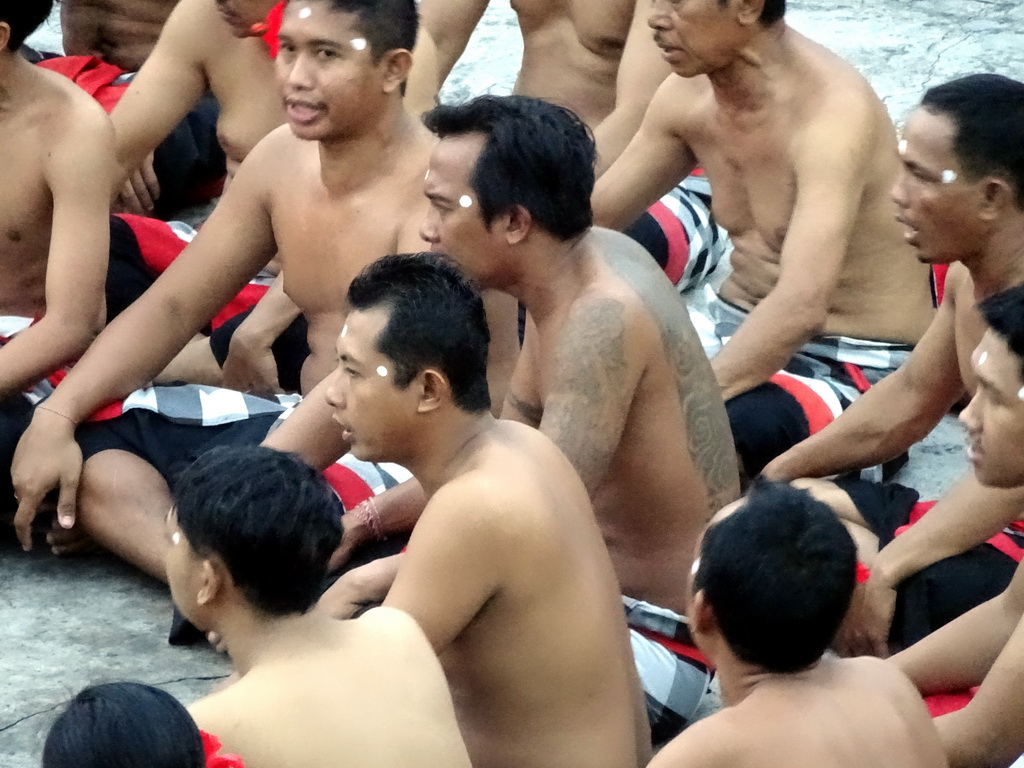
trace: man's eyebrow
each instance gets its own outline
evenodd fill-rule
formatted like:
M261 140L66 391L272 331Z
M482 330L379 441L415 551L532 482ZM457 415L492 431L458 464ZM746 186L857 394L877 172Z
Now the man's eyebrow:
M353 357L347 352L341 352L338 357L340 362L355 366L360 366L361 364L357 359Z

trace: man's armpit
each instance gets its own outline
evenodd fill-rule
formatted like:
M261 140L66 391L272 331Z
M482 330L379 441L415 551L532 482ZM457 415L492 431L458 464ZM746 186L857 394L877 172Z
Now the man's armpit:
M543 416L544 410L543 406L534 403L528 402L518 397L511 390L507 392L505 404L506 408L514 411L514 414L503 414L503 418L513 418L535 428L539 427Z

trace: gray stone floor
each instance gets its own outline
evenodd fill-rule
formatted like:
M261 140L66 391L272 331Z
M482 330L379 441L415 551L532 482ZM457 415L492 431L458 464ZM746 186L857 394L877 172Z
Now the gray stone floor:
M165 644L169 601L162 587L105 556L59 560L42 551L21 554L9 532L0 529L0 764L6 768L37 766L42 740L53 714L68 697L88 683L129 678L162 685L187 702L201 696L228 670L226 661L208 649L174 649ZM1024 6L1010 0L790 0L789 21L795 28L833 49L861 68L886 102L895 120L901 119L926 87L963 74L988 70L1024 79L1024 47L1016 30L1024 27ZM501 93L510 91L521 46L513 15L506 3L494 3L444 93L453 100L486 91ZM962 469L961 430L949 417L912 454L912 460L899 479L933 497L952 484ZM54 21L32 40L39 46L52 49L60 34Z

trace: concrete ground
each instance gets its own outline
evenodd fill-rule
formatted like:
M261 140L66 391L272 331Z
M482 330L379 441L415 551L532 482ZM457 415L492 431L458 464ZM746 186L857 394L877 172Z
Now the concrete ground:
M105 556L61 560L41 550L22 554L9 531L0 532L0 764L6 768L37 766L43 738L55 712L71 695L90 682L132 679L160 685L187 702L205 694L229 669L226 661L207 648L175 649L164 643L170 604L163 587ZM928 86L971 72L992 71L1024 79L1024 47L1016 30L1024 28L1024 6L1008 0L790 0L790 25L843 55L861 69L883 97L895 119L900 121ZM507 5L494 3L444 93L453 100L486 91L504 93L510 90L521 48L514 17ZM950 485L963 469L961 430L949 417L912 454L912 460L899 479L932 498ZM38 46L52 49L59 32L54 22L33 40Z

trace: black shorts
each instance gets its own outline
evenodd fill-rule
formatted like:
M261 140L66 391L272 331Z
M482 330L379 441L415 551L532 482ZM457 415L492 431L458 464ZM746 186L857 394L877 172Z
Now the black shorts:
M0 401L0 518L7 520L12 519L17 507L11 477L11 466L15 450L22 435L31 421L33 409L28 400L22 394L17 394Z
M278 337L271 346L277 365L279 383L286 392L298 392L301 388L301 373L303 364L310 353L307 339L308 325L304 317L300 315ZM237 329L253 310L251 308L229 319L213 331L210 337L210 348L217 362L222 368L228 356L231 338Z
M960 554L938 561L906 579L897 587L897 602L889 641L898 648L905 648L984 602L1002 593L1008 586L1017 568L1017 562L991 545L982 544ZM839 479L835 484L848 493L862 516L883 547L892 541L901 526L907 525L918 498L917 492L898 484L881 484L855 479Z

